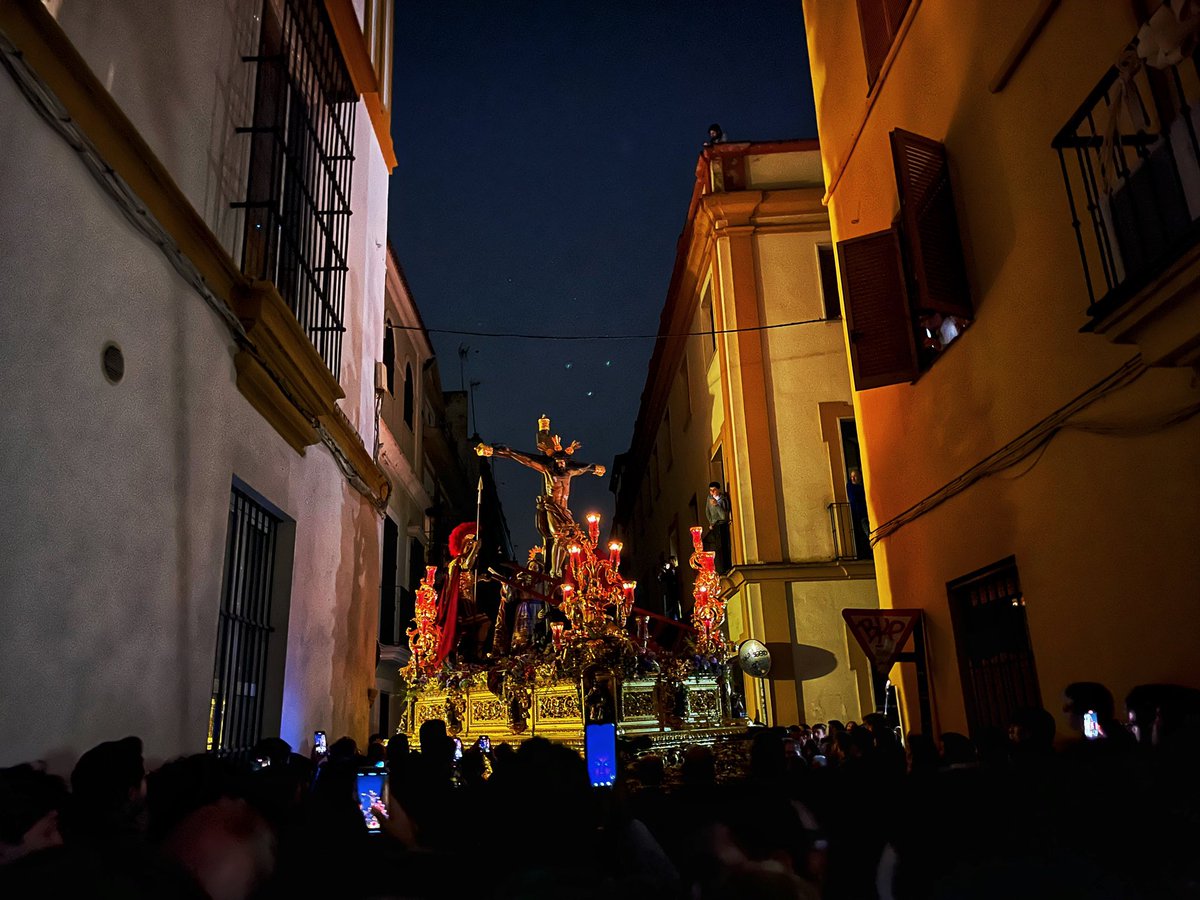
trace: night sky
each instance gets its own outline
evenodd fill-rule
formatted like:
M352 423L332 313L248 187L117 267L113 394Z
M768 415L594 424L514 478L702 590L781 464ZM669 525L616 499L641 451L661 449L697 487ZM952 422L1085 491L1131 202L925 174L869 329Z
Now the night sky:
M567 0L398 2L392 128L399 163L389 185L389 234L433 341L445 390L460 389L460 346L470 347L464 378L480 382L474 393L478 432L486 439L534 452L537 416L549 413L554 432L584 444L576 458L606 465L629 445L654 339L555 341L438 334L437 328L550 335L654 334L658 324L707 126L719 121L731 141L811 138L816 132L800 0L755 0L751 2L571 2ZM541 476L508 460L497 460L496 474L519 559L538 540L533 524L533 499L541 487ZM612 515L607 476L575 478L570 503L578 521L591 509Z

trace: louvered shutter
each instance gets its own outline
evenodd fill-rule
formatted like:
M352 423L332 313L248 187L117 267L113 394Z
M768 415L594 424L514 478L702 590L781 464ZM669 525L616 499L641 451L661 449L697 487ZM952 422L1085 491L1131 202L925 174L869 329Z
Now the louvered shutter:
M867 70L868 90L874 85L891 45L892 34L889 30L886 16L882 0L857 0L861 31Z
M918 372L914 327L909 307L896 228L839 242L838 249L845 317L856 391L914 380Z
M915 288L914 305L917 309L972 319L974 312L970 297L946 151L943 144L900 129L891 131L891 143L900 202L900 214L910 267L910 275Z

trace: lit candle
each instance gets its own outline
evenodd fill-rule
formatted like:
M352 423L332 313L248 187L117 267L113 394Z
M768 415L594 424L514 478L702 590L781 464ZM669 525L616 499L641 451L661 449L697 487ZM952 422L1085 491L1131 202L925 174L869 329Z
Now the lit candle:
M623 545L620 541L612 541L609 545L609 549L610 553L609 558L614 572L619 568L621 552Z
M601 517L598 513L588 513L586 519L588 527L589 538L594 547L598 541L599 528Z
M550 625L553 644L557 650L561 648L563 642L564 622L553 622Z
M426 566L426 572L425 583L431 586L434 584L437 568L436 566Z
M703 526L692 526L690 530L692 538L693 546L696 552L700 552L703 548Z
M571 544L568 548L569 557L572 571L576 569L579 563L582 549L578 544Z
M538 419L538 432L548 432L550 427L550 417L544 415Z
M568 606L573 602L574 587L568 583L564 583L561 588L563 604L564 606Z

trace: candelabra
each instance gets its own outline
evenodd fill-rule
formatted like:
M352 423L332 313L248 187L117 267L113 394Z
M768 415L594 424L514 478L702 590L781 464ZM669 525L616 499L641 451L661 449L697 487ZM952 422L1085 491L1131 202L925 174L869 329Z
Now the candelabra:
M608 544L609 555L605 559L596 554L599 538L601 516L595 512L586 515L587 531L586 536L577 529L575 539L567 546L567 563L564 569L561 591L562 601L561 609L572 626L566 636L572 639L579 639L603 630L609 615L608 608L613 607L612 619L622 628L632 609L635 582L623 581L619 572L622 544L617 540Z
M406 669L406 674L421 679L428 677L434 673L436 666L436 657L442 631L437 624L437 596L434 584L437 570L436 566L426 566L426 575L417 589L415 601L415 626L407 631L411 653L411 657Z
M694 587L694 603L692 622L697 632L696 647L698 653L705 656L719 655L724 650L725 642L720 630L725 620L725 602L721 595L720 581L715 569L715 554L711 551L704 551L702 542L703 530L699 525L690 528L694 550L689 563L696 572Z

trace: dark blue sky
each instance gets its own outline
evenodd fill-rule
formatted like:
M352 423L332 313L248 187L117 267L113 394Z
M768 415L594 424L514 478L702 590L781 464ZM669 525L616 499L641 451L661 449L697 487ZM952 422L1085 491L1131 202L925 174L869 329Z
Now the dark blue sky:
M537 341L437 334L436 328L562 335L655 333L692 189L695 165L709 122L721 122L731 141L815 137L815 117L799 0L581 3L564 0L397 2L393 131L399 164L389 186L389 234L432 336L445 389L460 387L458 348L470 346L465 378L481 382L475 393L478 428L484 439L533 451L538 414L549 413L555 433L582 442L579 459L606 464L628 447L653 341ZM534 543L533 498L541 487L538 475L502 459L496 464L505 510L520 555ZM571 506L578 520L590 509L611 515L608 480L586 476L573 481Z

